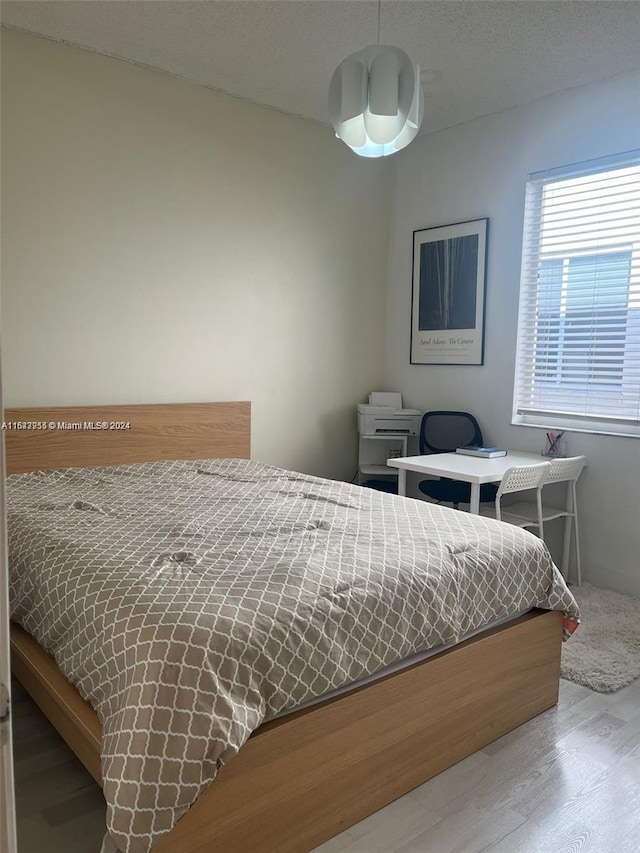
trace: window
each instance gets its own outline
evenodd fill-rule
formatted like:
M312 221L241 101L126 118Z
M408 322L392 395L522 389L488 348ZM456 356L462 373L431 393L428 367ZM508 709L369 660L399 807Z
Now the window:
M514 398L514 423L597 432L640 436L640 150L627 154L531 175L527 185Z

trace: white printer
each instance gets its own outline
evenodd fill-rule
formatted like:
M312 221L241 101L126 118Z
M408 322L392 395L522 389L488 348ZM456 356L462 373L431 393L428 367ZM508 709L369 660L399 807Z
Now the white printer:
M369 404L358 404L357 408L359 433L364 436L371 435L418 435L420 428L421 414L418 410L402 408L402 398L400 393L394 392L372 392L369 396Z

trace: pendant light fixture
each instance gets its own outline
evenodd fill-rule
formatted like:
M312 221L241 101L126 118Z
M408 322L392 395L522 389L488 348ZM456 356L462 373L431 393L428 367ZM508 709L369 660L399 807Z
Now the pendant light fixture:
M352 54L342 61L334 73L329 87L329 113L336 135L357 154L364 157L380 157L392 154L408 145L417 136L424 114L424 99L420 78L420 70L400 48L388 45L380 45L380 24L381 4L378 0L378 43Z

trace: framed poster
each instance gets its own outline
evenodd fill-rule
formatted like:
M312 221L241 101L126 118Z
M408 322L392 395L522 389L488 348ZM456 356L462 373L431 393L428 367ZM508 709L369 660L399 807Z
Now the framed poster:
M482 365L484 356L484 329L486 258L488 218L414 231L413 254L412 316L410 363L417 364Z

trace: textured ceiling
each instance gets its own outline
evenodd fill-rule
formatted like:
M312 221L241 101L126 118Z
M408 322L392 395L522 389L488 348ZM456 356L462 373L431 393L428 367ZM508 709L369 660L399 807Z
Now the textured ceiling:
M378 3L367 0L97 0L3 0L0 13L4 24L160 69L240 97L321 122L328 122L327 89L333 70L345 56L377 41ZM640 2L636 0L514 0L384 0L381 4L381 42L399 45L422 67L426 101L424 131L436 130L640 67Z

